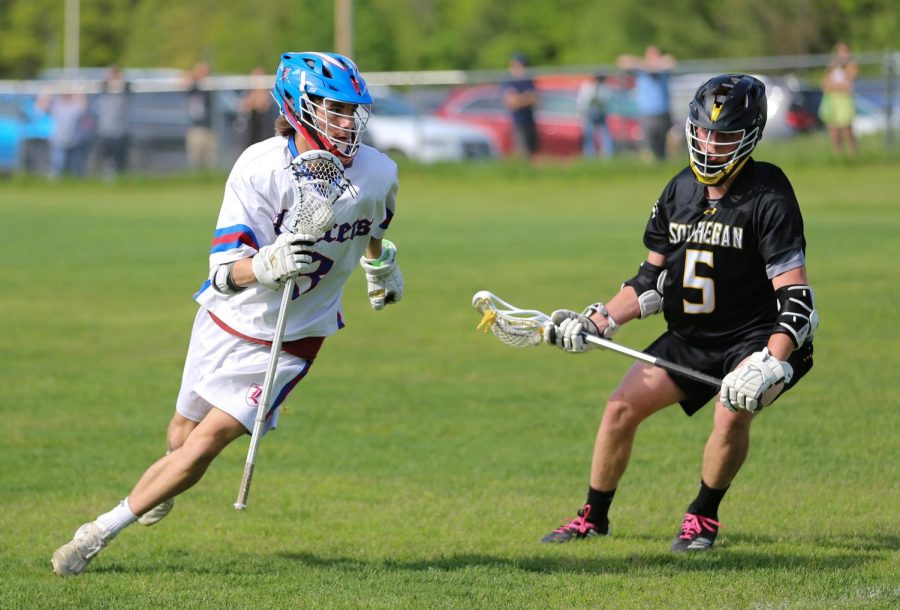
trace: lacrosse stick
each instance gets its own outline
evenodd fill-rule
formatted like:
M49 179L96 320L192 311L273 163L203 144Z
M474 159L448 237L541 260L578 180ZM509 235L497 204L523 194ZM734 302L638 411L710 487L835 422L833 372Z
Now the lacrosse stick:
M477 328L485 332L489 330L502 342L513 347L532 347L540 345L543 341L543 334L545 326L550 323L550 318L540 311L520 309L504 301L489 291L479 291L473 297L472 306L484 315ZM665 370L717 388L721 387L721 380L698 371L617 344L612 341L584 333L583 336L585 341Z
M334 223L333 205L350 183L344 178L342 163L333 155L325 151L315 150L305 152L295 157L290 166L293 181L296 188L296 201L284 225L289 232L322 235L331 229ZM239 510L245 510L262 431L269 408L276 370L284 335L287 313L296 281L293 277L287 280L283 287L282 298L271 347L271 353L257 410L256 417L235 508Z

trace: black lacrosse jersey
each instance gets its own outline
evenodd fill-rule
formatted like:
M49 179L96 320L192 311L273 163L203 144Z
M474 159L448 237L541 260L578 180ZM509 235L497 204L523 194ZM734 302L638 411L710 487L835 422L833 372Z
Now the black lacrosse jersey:
M712 202L706 199L704 187L696 181L690 167L686 168L670 181L653 207L644 236L644 244L650 250L665 256L667 273L664 289L664 314L670 331L687 341L701 345L715 345L739 340L743 336L773 327L777 314L777 305L773 287L766 271L767 265L775 265L799 250L806 252L802 217L792 186L782 171L774 165L749 159L721 201Z

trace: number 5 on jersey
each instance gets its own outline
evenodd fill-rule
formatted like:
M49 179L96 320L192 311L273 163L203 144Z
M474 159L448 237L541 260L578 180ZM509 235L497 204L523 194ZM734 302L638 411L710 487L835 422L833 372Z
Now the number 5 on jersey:
M714 282L712 278L698 275L696 267L698 262L714 268L712 251L688 249L685 252L685 267L682 285L686 288L693 288L701 291L701 303L695 303L683 298L683 310L687 314L711 313L715 308L715 297Z

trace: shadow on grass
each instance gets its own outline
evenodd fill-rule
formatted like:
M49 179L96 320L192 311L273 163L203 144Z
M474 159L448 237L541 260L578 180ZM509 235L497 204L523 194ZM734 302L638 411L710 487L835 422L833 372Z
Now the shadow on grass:
M709 573L784 570L840 571L856 569L884 558L886 554L900 549L900 537L895 535L818 537L803 540L774 538L765 536L733 534L710 552L674 554L666 551L624 553L619 549L610 553L600 540L577 543L580 550L586 545L596 548L596 557L559 556L568 549L557 545L542 547L545 552L523 556L510 556L475 553L457 553L419 559L399 560L375 558L365 559L320 554L309 551L220 555L214 559L200 551L196 554L186 549L167 555L165 560L157 563L122 561L92 567L91 572L111 574L181 572L189 574L248 575L266 575L295 564L308 568L352 572L416 572L433 570L451 572L480 568L550 574L629 574L633 576L685 572ZM641 535L632 537L638 540L649 538ZM197 561L197 554L203 555L203 561Z
M732 547L739 546L741 551L748 547L779 547L768 552L777 554L780 549L791 547L816 547L820 549L871 552L900 550L900 535L888 533L880 534L851 534L845 533L830 536L820 535L799 535L795 531L781 538L763 535L744 533L728 533L727 530L721 533L713 550L731 553L737 551ZM646 534L631 534L629 538L645 541L659 542L659 537Z
M816 569L825 571L853 569L877 559L876 557L854 554L839 554L826 557L817 557L744 551L740 552L715 552L703 555L663 553L604 556L590 558L537 555L515 558L476 554L457 554L428 559L406 561L382 560L372 561L335 557L323 557L310 552L282 553L279 557L300 563L307 567L359 571L415 572L436 570L448 572L473 568L483 568L552 574L571 573L635 574L640 571L659 572L727 572L731 571Z

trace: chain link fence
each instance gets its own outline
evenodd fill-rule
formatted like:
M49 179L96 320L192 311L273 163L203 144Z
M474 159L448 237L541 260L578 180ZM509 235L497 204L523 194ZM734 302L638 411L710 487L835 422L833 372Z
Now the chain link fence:
M475 71L448 70L405 72L371 72L364 74L387 112L380 118L377 100L369 142L397 154L425 160L441 160L440 147L444 145L447 159L481 158L509 152L510 144L498 130L510 127L489 124L492 116L500 124L505 120L498 85L509 77L505 70ZM103 90L106 69L96 68L69 73L62 70L49 71L38 80L0 81L0 120L14 127L0 128L0 169L4 172L49 173L54 124L34 106L39 97L73 95L84 96L87 128L96 123L97 101ZM188 167L186 141L189 128L188 95L189 85L180 70L124 69L124 75L130 87L128 117L128 168L134 172L157 173L185 171ZM706 76L726 72L745 72L763 77L769 87L770 104L781 104L786 108L806 105L805 111L813 116L820 94L819 81L831 55L802 55L679 61L671 76L673 119L683 121L689 97ZM620 142L626 149L640 133L628 134L630 115L628 81L615 66L601 64L573 66L538 66L529 71L539 83L548 83L541 112L571 139L549 154L578 154L580 150L580 126L573 102L578 83L597 73L609 74L620 87L617 112L622 122ZM214 167L228 169L251 140L250 118L240 102L249 90L271 88L272 76L214 75L198 83L201 90L212 92L212 128L216 142ZM861 71L855 88L858 111L867 113L865 128L882 132L885 150L894 150L900 116L896 78L900 69L900 51L861 53L853 56ZM85 168L88 173L105 173L97 154L97 145L90 133L85 133ZM461 152L450 154L447 143L434 144L438 133L450 133L456 127ZM482 121L454 102L466 94L471 94L470 106L483 106ZM403 99L411 127L402 121L405 112L387 103L393 98ZM480 129L492 141L489 149L473 134ZM407 129L412 134L410 143L402 143L399 135ZM276 109L271 103L267 120L274 120ZM431 145L437 153L419 156ZM782 129L773 122L767 129ZM381 119L383 128L374 129Z

